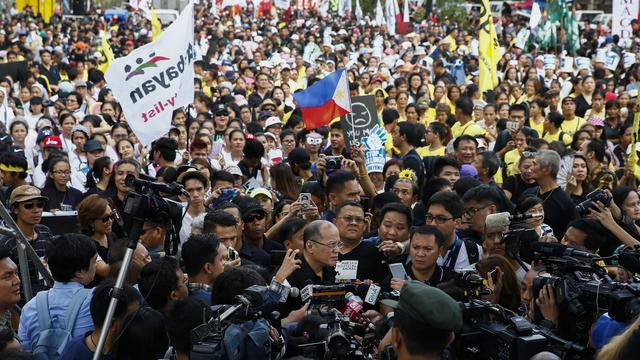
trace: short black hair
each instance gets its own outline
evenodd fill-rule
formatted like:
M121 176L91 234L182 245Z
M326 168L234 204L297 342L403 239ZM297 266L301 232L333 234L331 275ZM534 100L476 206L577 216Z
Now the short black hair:
M588 250L594 252L600 249L600 247L606 244L611 236L611 234L596 220L586 218L582 218L573 221L568 224L567 229L572 227L581 231L587 236L584 242L584 247Z
M482 167L488 170L488 176L493 177L499 169L500 165L500 160L495 152L491 151L483 151L477 154L482 156Z
M130 314L125 318L124 323L127 324L121 332L118 342L118 348L116 354L116 359L122 360L155 359L162 358L166 351L169 345L164 317L160 312L148 307L142 307L137 311Z
M548 121L554 125L555 127L559 129L564 121L564 117L561 113L557 112L550 112L547 116Z
M209 212L205 215L203 227L203 233L212 233L215 229L216 226L229 227L238 225L236 218L232 215L220 209L218 209L211 212ZM235 207L237 208L237 204Z
M405 216L408 226L411 226L412 222L412 216L411 209L399 202L387 203L381 210L380 213L380 219L383 219L386 214L390 212L397 212Z
M599 162L603 162L605 157L605 146L603 142L598 139L592 139L587 145L587 152L594 152L595 157Z
M429 200L427 204L426 209L428 212L429 207L433 205L439 205L443 207L455 219L461 218L464 210L464 205L462 200L458 194L454 192L440 192L433 195Z
M463 198L463 202L474 201L485 204L491 203L495 205L499 212L502 208L502 200L499 193L496 189L491 186L486 184L482 184L466 191Z
M178 260L172 257L166 256L152 261L144 266L140 274L139 284L138 282L140 292L151 307L157 310L162 311L168 302L171 292L178 288L178 281L176 273L179 268Z
M458 137L454 140L453 146L455 150L458 150L459 144L463 141L469 141L474 143L476 148L478 147L478 142L476 138L472 136L468 135L465 134Z
M423 190L421 195L421 199L423 204L427 204L430 198L435 194L441 191L446 187L451 187L451 183L447 179L441 178L432 178L426 182L423 187Z
M415 226L411 228L410 235L410 240L413 240L415 234L432 235L434 236L438 247L442 247L444 245L445 241L444 235L442 233L439 229L433 226L429 225L424 225L420 226Z
M207 187L209 187L209 181L206 176L202 173L198 171L188 171L190 172L186 172L181 180L181 184L185 187L188 180L194 180L194 179L200 182L206 190Z
M192 297L188 297L184 299L178 299L171 305L167 313L166 322L170 342L177 353L184 354L189 354L192 349L191 333L193 329L207 321L213 314L205 302L198 298Z
M524 105L520 103L515 103L511 105L510 104L509 113L510 114L514 111L523 111L525 115L525 117L528 117L528 108Z
M395 309L393 325L401 334L407 349L408 353L414 356L439 356L447 346L452 332L444 330L438 329L426 323L417 321L416 319L401 309Z
M214 171L211 176L211 188L213 189L218 181L224 181L233 184L235 180L233 175L229 172L224 170L217 170L219 171Z
M472 116L473 112L474 105L472 100L468 97L464 96L462 96L456 100L455 105L456 109L460 109L464 114L468 116Z
M49 268L54 279L60 282L70 282L75 276L76 272L89 269L91 261L97 252L96 248L95 241L85 235L72 233L69 233L64 235L56 237L47 243L45 254Z
M291 240L294 234L302 229L307 225L307 221L299 217L291 217L284 221L278 230L276 238L277 242L283 243L287 240Z
M231 268L226 270L216 278L212 286L212 292L211 305L232 304L235 302L235 296L239 295L247 288L254 285L260 285L264 286L266 283L264 279L257 271L242 266L238 268Z
M182 245L182 251L181 253L185 271L190 275L195 275L201 272L204 265L208 262L213 263L218 255L218 249L220 242L214 234L207 233L196 235L191 235Z
M360 209L364 212L364 209L360 203L355 201L349 200L347 200L337 205L334 212L336 216L340 214L341 210L347 207L356 207Z
M11 256L11 252L9 248L7 246L3 245L0 244L0 261Z
M111 299L111 292L115 284L115 279L106 279L97 286L93 291L90 306L90 312L93 323L96 328L102 328ZM127 315L129 306L134 303L139 303L140 299L139 293L135 288L130 285L124 284L123 286L121 295L118 299L114 314L114 319L122 319Z
M28 164L24 152L17 153L12 151L8 151L0 155L0 163L13 167L24 169L24 171L19 173L19 177L22 179L26 179L28 172L27 174Z
M443 142L446 138L449 131L447 127L443 124L439 122L433 122L428 125L433 131L434 133Z
M308 181L304 182L300 190L301 193L309 193L316 196L321 199L324 199L325 195L325 192L321 184L317 181Z
M150 154L151 152L152 156L155 151L159 151L163 159L170 162L175 160L176 156L176 151L178 150L178 146L176 141L170 138L160 138L154 142Z
M385 204L392 203L397 203L401 202L400 197L399 199L398 195L393 192L389 191L384 191L386 192L379 193L373 198L372 207L374 209L381 209Z
M435 176L439 176L443 169L448 166L453 167L459 170L461 169L461 164L455 159L448 157L439 157L434 161L433 166L433 173Z
M336 193L340 191L344 188L344 184L350 181L357 180L354 174L350 172L344 171L336 171L328 177L326 184L326 194L332 193Z
M255 139L250 139L245 142L245 145L243 151L245 158L256 159L260 159L265 155L265 150L263 144L259 141Z
M398 126L400 136L405 136L407 143L413 146L417 146L419 142L417 129L416 125L407 121L398 123Z

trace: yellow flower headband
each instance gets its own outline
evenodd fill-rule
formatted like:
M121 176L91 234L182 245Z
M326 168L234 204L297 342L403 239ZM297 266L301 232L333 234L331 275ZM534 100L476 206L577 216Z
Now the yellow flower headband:
M410 169L403 169L399 174L399 179L408 180L412 182L416 182L417 181L417 177L414 172Z

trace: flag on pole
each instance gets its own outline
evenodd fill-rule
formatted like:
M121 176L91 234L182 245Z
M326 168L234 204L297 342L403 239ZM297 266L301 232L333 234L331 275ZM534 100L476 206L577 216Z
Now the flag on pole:
M482 94L488 90L493 90L499 83L497 73L497 65L501 57L499 47L499 45L494 25L488 0L483 0L481 4L480 24L479 45L479 89Z
M151 9L151 15L152 35L152 41L156 41L160 36L162 33L162 26L156 14L155 9L153 6Z
M133 50L128 56L115 59L111 64L105 74L107 85L112 91L120 104L131 128L142 144L148 145L169 131L173 110L192 103L194 99L194 63L197 59L194 43L194 20L193 3L190 1L176 21L172 23L158 40Z
M305 128L310 129L318 128L328 124L335 118L345 115L350 112L351 104L348 82L345 70L341 69L334 72L315 83L306 90L293 94L293 98L301 109Z
M375 19L378 26L383 26L385 23L385 19L383 14L383 10L381 5L380 0L377 0L375 15Z
M363 13L359 0L356 0L356 6L355 13L356 19L358 22L362 21L363 17Z
M102 55L100 66L100 70L105 74L114 59L114 54L110 45L107 39L107 31L104 31L101 41L100 51Z
M631 150L628 156L628 165L634 175L636 181L640 179L640 166L638 166L638 156L637 152L638 138L638 131L640 128L640 102L638 102L634 116L633 128L632 133Z

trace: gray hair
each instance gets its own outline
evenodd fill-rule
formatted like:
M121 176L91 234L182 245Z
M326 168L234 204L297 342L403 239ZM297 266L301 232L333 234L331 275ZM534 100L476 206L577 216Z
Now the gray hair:
M539 150L535 157L536 162L543 168L549 168L551 171L551 177L555 179L559 171L560 163L561 159L559 154L552 150Z

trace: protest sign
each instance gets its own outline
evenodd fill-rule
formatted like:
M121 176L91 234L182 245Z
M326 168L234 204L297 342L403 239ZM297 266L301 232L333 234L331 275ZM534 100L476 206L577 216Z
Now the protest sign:
M173 110L193 102L194 70L193 63L197 60L194 45L194 25L193 4L189 3L180 16L162 35L158 40L134 50L128 56L119 58L112 62L105 75L107 85L113 92L120 104L131 128L142 143L148 145L169 131Z
M362 138L362 142L365 146L365 164L368 173L377 172L382 172L386 161L385 144L388 135L385 129L376 124L368 136Z
M379 122L375 106L375 98L372 94L365 96L357 96L351 98L351 113L341 117L342 128L345 135L345 144L348 150L352 144L361 142L363 137L368 136L373 128L380 123Z

